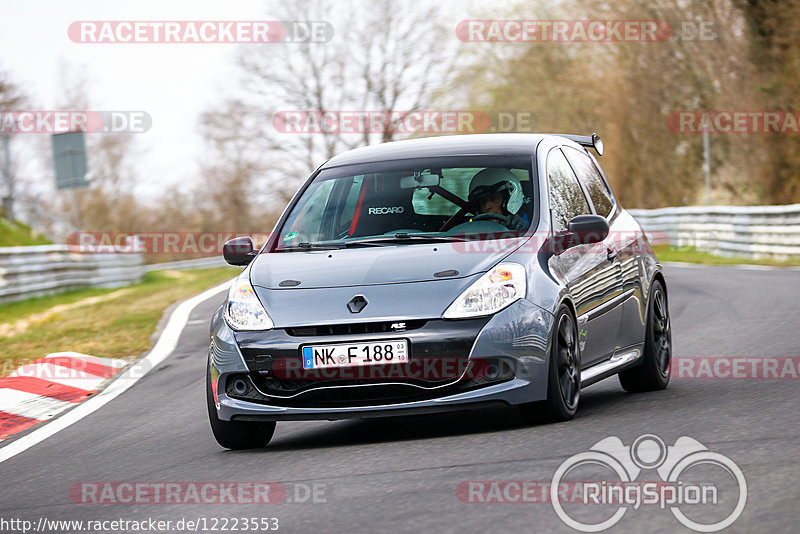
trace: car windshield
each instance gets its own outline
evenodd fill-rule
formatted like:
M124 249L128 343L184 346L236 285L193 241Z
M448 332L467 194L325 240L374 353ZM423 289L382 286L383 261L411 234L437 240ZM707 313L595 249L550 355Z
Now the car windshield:
M466 156L458 157L419 159L362 164L323 169L301 195L279 230L278 250L307 250L317 248L332 248L461 239L482 239L500 232L521 234L528 230L533 219L534 189L530 157Z

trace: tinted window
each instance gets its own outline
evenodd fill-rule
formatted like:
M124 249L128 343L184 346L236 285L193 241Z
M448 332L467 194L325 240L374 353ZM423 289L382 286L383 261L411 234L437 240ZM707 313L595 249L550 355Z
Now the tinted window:
M561 151L557 149L551 151L548 156L547 164L550 187L550 201L553 219L553 225L556 230L566 230L569 221L577 215L590 214L591 212L585 196L572 169Z
M332 168L321 171L303 194L289 214L282 228L278 249L293 247L300 243L345 243L349 240L387 235L399 232L445 236L469 233L484 235L500 231L525 231L533 218L533 184L529 158L499 156L459 156L447 158L430 158L401 161L379 162ZM482 209L492 204L491 199L501 204L483 213ZM488 194L481 194L482 188L492 189Z
M590 157L586 154L572 148L566 147L564 150L579 179L584 186L594 206L597 213L605 217L610 214L613 206L613 202L604 182L599 172Z
M412 198L412 205L416 214L425 215L453 215L460 207L443 197L438 195L431 196L430 191L424 188L419 188L414 191ZM441 168L442 178L441 185L460 198L467 199L469 195L469 188L472 178L486 167L463 167L459 168ZM513 182L520 186L509 200L507 208L511 213L518 213L530 199L530 171L521 169L509 168L507 170L517 179Z

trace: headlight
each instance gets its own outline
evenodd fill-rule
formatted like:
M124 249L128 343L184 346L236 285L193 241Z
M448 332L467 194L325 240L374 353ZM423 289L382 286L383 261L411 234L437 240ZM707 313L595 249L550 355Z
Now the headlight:
M236 330L268 330L273 328L274 324L257 297L252 287L247 279L236 279L230 289L225 307L225 318L229 325Z
M449 307L442 316L446 319L464 318L490 315L502 309L517 300L525 297L526 291L526 276L525 269L522 265L515 263L500 263L482 276L461 294Z

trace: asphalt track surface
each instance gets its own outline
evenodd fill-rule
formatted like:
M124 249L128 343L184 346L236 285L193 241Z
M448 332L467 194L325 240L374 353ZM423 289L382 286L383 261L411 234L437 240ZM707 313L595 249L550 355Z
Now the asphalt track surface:
M219 447L210 433L204 399L204 374L209 316L224 298L222 293L196 307L174 354L123 394L72 426L0 464L0 519L117 520L223 518L277 518L282 532L571 532L548 503L468 503L457 498L456 490L463 481L549 481L562 461L607 437L618 436L627 446L639 435L652 432L669 444L686 435L735 461L747 479L748 504L729 532L797 532L800 465L800 380L674 380L665 392L625 394L614 377L584 390L577 419L566 423L526 427L513 409L360 421L280 423L268 449L232 453ZM755 270L726 267L667 266L675 356L798 357L800 274L797 270ZM75 504L68 493L72 485L86 481L128 482L282 482L289 490L289 504ZM687 532L667 509L645 506L628 512L611 532ZM312 485L317 484L317 503L303 501Z

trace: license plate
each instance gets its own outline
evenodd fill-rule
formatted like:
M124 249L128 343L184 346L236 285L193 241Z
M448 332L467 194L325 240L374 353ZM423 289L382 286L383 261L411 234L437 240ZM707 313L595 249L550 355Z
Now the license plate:
M381 341L361 343L320 345L306 346L302 348L303 362L304 369L319 369L343 367L354 367L408 362L408 352L407 341L394 339Z

